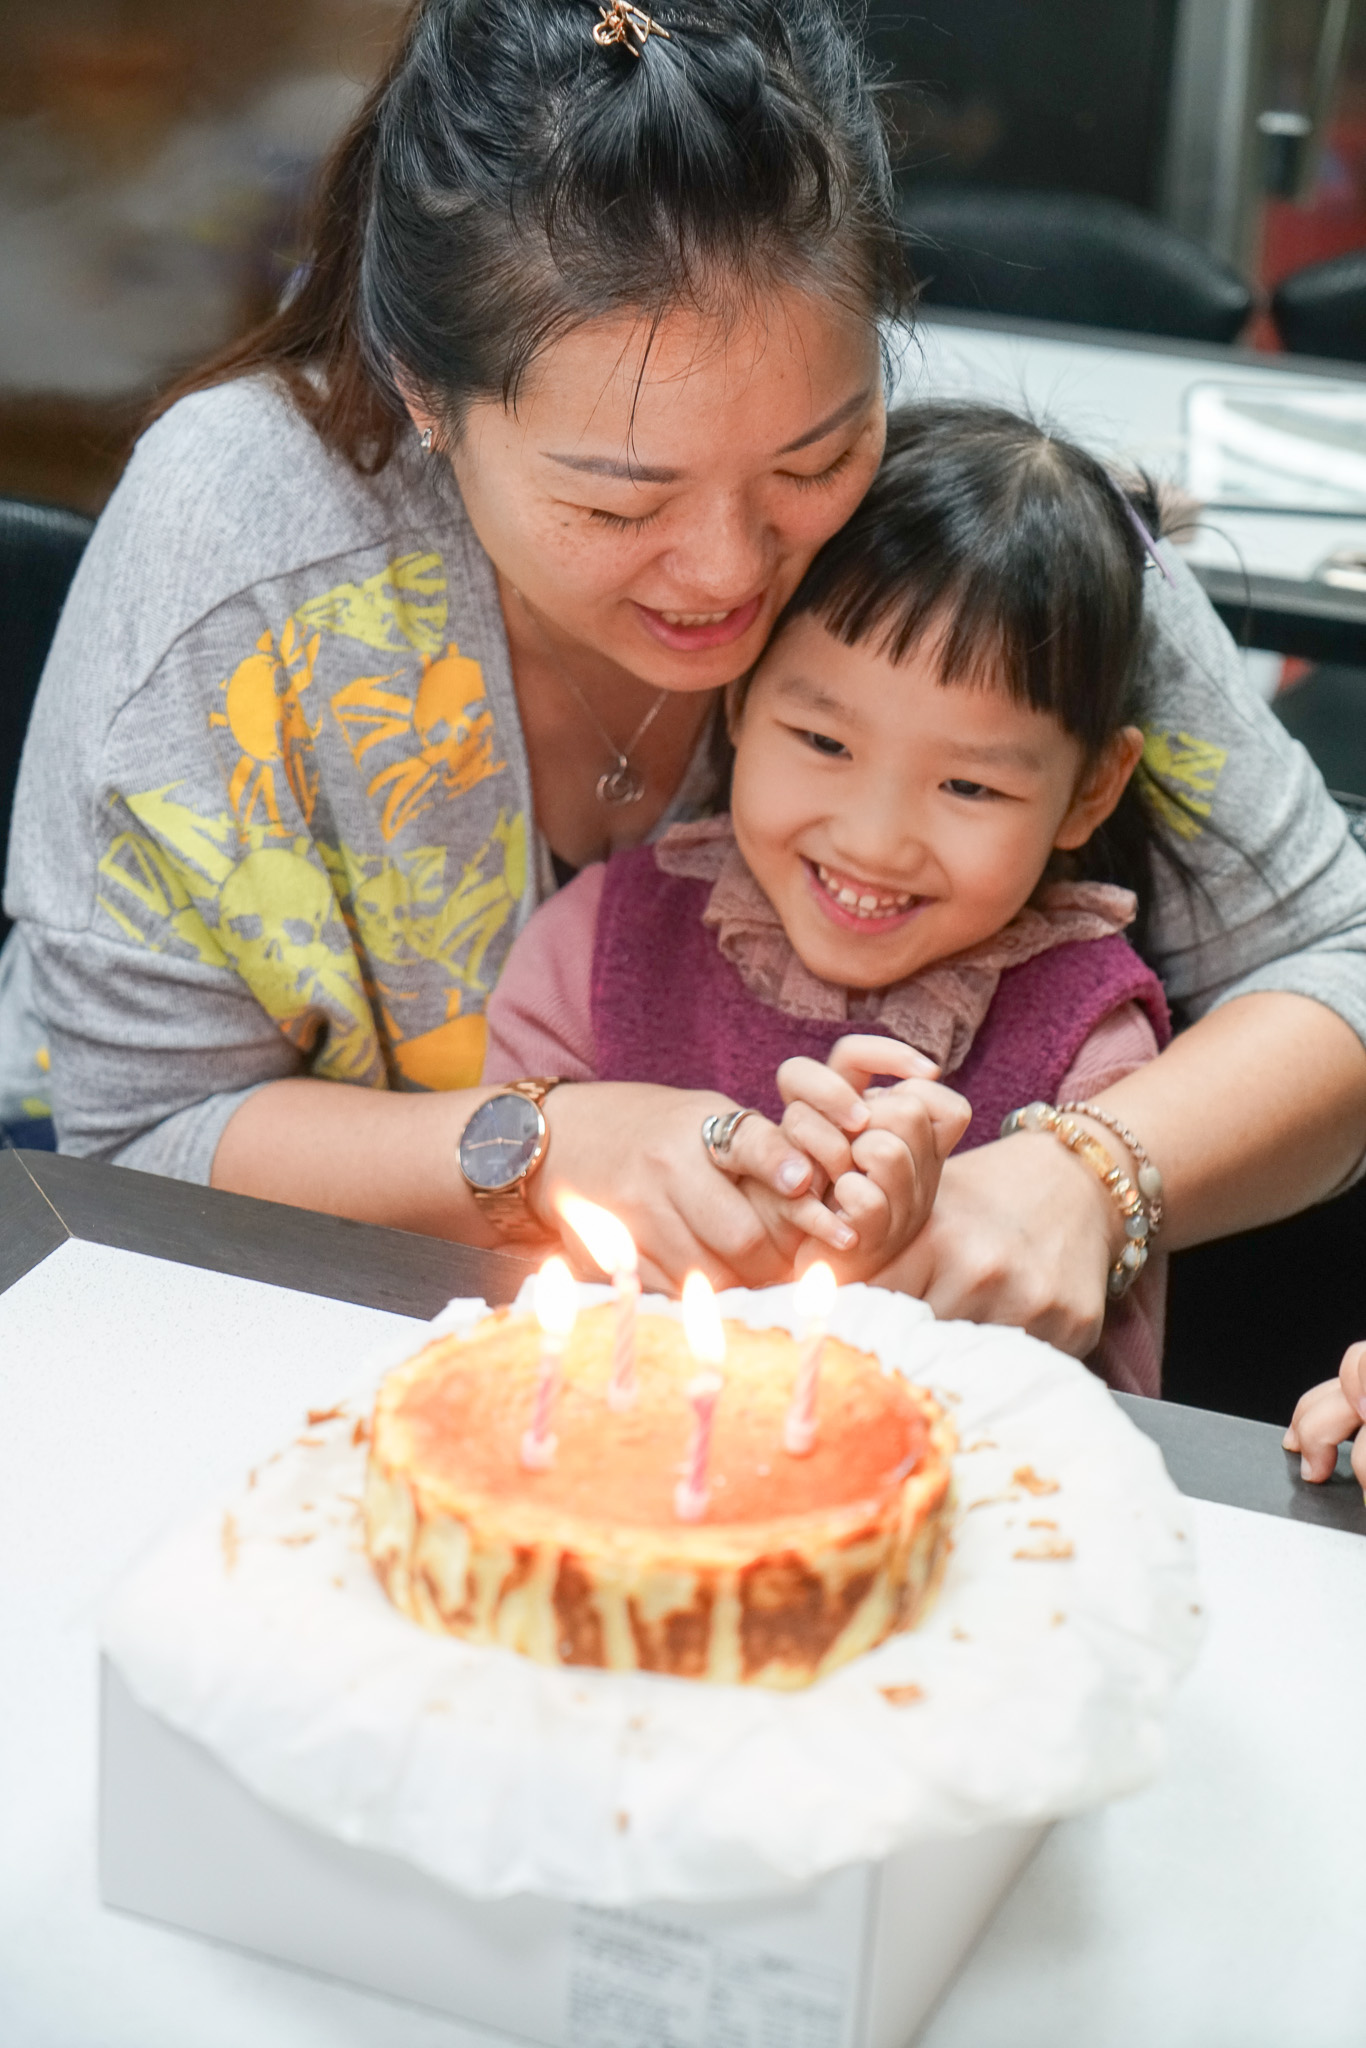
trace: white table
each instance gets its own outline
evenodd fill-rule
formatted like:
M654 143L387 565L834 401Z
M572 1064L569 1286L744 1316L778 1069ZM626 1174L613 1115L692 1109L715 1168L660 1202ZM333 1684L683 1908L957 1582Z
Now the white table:
M291 1433L306 1406L323 1403L395 1318L382 1312L70 1238L0 1294L0 2017L5 2048L490 2048L490 2037L425 2013L103 1910L95 1882L95 1616L105 1591L166 1522ZM1057 1827L922 2038L927 2048L1286 2048L1355 2048L1366 2036L1366 1777L1354 1737L1366 1692L1366 1547L1357 1536L1203 1503L1195 1511L1212 1624L1209 1648L1180 1700L1166 1776L1132 1801Z
M1332 378L1360 383L1362 374L1349 365L1327 367L1241 349L1121 336L1110 339L1088 330L1083 338L1035 322L1005 323L938 311L918 322L903 358L897 395L903 402L925 396L978 398L1029 411L1107 457L1140 465L1156 478L1182 484L1185 473L1185 405L1192 385L1210 382L1267 394ZM1183 551L1191 562L1223 569L1241 565L1255 575L1308 579L1327 555L1343 547L1366 547L1366 518L1214 509Z

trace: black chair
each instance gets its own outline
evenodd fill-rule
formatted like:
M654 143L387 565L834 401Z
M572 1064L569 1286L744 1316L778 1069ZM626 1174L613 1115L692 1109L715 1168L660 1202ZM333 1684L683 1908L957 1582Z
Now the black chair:
M63 508L0 498L0 871L3 875L19 759L37 687L66 594L93 527L91 519ZM0 909L0 941L10 926Z
M1366 361L1366 249L1303 268L1277 286L1271 301L1272 315L1285 348L1293 352L1357 362Z
M917 186L903 194L900 210L911 266L921 285L921 303L998 315L1218 343L1232 342L1253 310L1253 295L1242 278L1208 251L1164 223L1124 203L1085 195L1004 191L978 187Z

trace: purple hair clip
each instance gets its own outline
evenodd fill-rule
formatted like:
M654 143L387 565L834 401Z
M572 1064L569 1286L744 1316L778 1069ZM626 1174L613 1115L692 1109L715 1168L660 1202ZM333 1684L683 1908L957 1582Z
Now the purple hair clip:
M1175 588L1175 580L1158 550L1156 542L1125 492L1117 484L1116 488L1125 512L1140 539L1145 551L1170 586Z

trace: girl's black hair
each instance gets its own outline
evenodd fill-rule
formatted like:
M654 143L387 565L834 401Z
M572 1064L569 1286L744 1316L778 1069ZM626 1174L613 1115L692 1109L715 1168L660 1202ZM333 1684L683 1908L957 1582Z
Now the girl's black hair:
M545 344L580 322L628 310L651 320L683 301L729 316L774 282L801 282L884 324L907 309L912 289L895 220L888 154L880 116L839 0L691 0L658 16L670 39L652 36L641 51L595 45L596 0L422 0L412 11L389 67L336 152L323 184L309 260L281 310L166 397L263 369L279 373L326 440L364 470L387 461L404 416L401 391L422 399L453 435L474 399L514 400L519 381Z
M995 406L944 403L901 408L889 416L886 455L871 488L849 522L818 553L778 622L777 632L799 615L813 614L846 645L874 641L895 663L930 633L941 634L940 673L944 684L1003 684L1014 700L1055 717L1093 760L1122 725L1144 723L1140 694L1144 577L1151 560L1135 519L1155 538L1161 531L1157 496L1145 482L1123 487L1094 456L1032 421ZM1078 856L1066 857L1068 872L1133 888L1141 905L1133 937L1142 950L1155 845L1180 876L1187 867L1162 826L1164 817L1180 828L1184 797L1141 763L1115 812Z

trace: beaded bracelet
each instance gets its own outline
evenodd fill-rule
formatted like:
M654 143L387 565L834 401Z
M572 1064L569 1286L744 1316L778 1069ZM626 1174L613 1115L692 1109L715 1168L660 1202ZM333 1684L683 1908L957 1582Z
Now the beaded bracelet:
M1146 1203L1150 1228L1150 1237L1156 1236L1161 1227L1164 1210L1164 1185L1161 1173L1150 1157L1141 1140L1118 1119L1093 1103L1081 1101L1070 1101L1058 1105L1059 1113L1086 1116L1111 1130L1127 1148L1137 1164L1137 1186Z
M1110 1299L1120 1299L1128 1290L1146 1265L1151 1224L1144 1198L1106 1148L1090 1133L1045 1102L1035 1102L1009 1113L1001 1125L1002 1138L1023 1130L1050 1133L1095 1173L1120 1210L1127 1242L1108 1275L1107 1290Z

